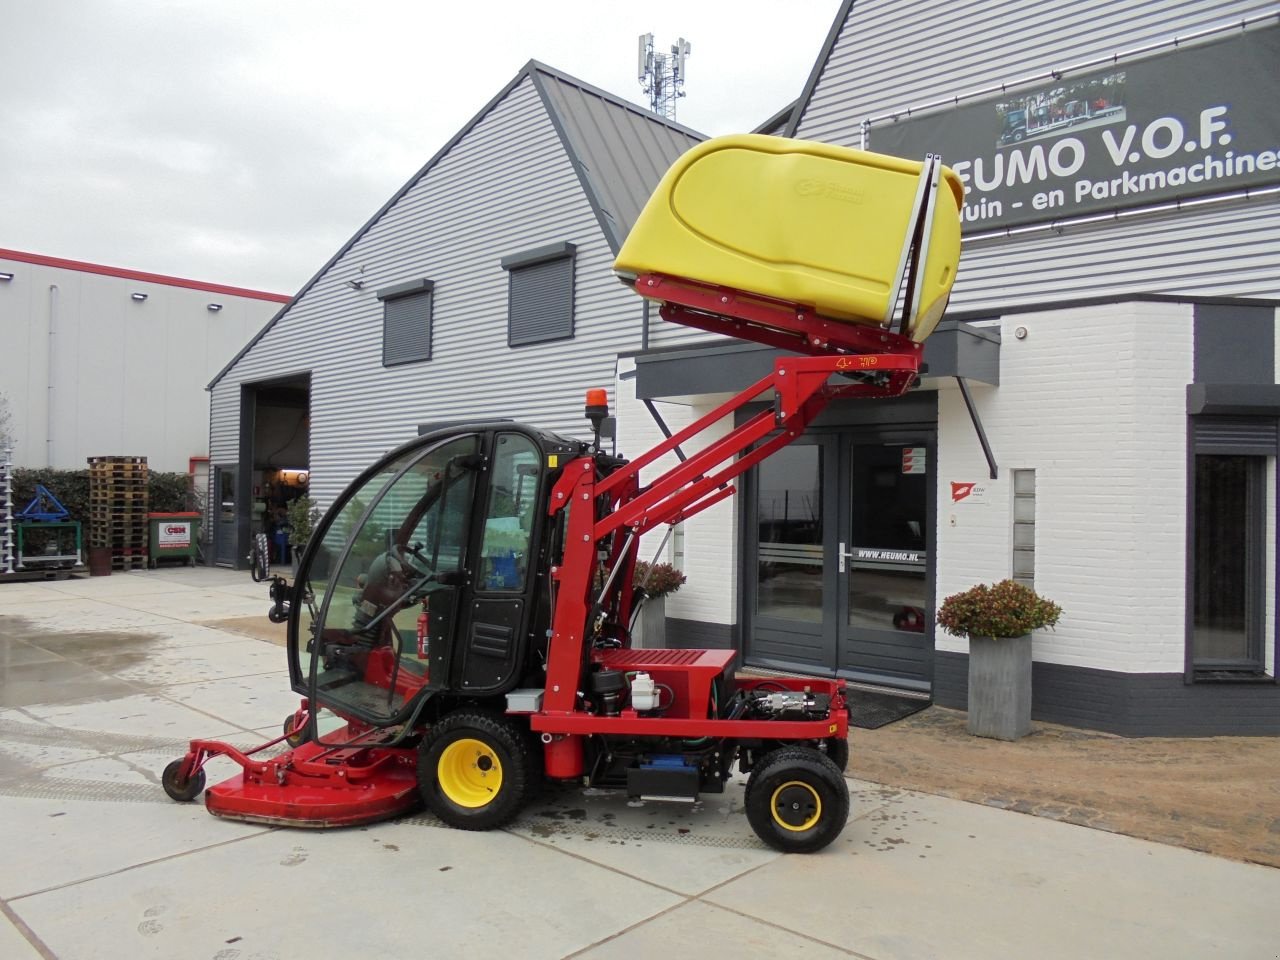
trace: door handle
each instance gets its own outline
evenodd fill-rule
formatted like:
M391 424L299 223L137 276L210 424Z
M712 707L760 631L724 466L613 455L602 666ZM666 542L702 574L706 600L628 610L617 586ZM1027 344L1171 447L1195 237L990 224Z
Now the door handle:
M846 573L846 560L856 555L851 551L846 551L846 542L840 541L838 547L838 573Z

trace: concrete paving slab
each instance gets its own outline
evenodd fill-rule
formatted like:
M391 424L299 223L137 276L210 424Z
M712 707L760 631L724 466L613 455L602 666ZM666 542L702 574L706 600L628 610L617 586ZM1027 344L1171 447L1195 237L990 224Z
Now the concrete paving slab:
M0 895L21 915L15 899L101 876L115 874L140 864L267 832L267 828L216 820L198 804L154 804L106 803L73 799L51 800L0 796L0 846L5 852L5 865L0 874ZM42 937L59 924L41 925L38 930ZM96 936L91 924L83 928L89 941ZM77 926L85 920L77 916Z
M856 784L857 790L883 802L852 822L838 843L813 857L782 857L705 895L707 901L878 960L917 958L1078 960L1082 957L1230 957L1234 960L1275 957L1274 932L1258 921L1280 897L1280 871L1218 859L1179 849L937 797Z
M261 598L255 599L224 592L204 590L183 589L159 594L150 594L138 597L118 597L107 598L114 605L134 611L186 622L212 619L216 617L257 615L265 618L270 604L264 593Z
M55 590L52 584L41 582L13 582L9 583L0 583L0 611L4 611L9 606L14 604L29 603L65 599L65 595Z
M575 960L632 960L641 957L663 957L723 955L738 960L770 960L802 954L805 960L834 960L851 956L847 951L807 938L798 938L793 932L779 929L752 917L744 916L704 902L692 901L660 915L609 940L575 955Z
M606 869L503 833L481 834L392 823L338 832L276 831L10 902L15 913L34 928L61 960L133 960L138 957L215 956L231 948L241 957L467 957L512 960L564 957L678 904L680 897Z
M194 736L218 736L243 729L240 725L226 721L187 706L159 693L144 693L121 681L110 681L127 687L130 695L65 703L34 704L23 708L24 713L32 719L64 730L80 732L98 738L108 735L156 737L166 739L189 739ZM174 688L178 690L191 690L196 684Z
M105 674L144 687L158 687L261 674L272 674L287 686L288 674L282 651L277 647L247 638L203 646L195 646L169 641L164 647L143 652L128 650L86 658L82 663Z
M44 960L40 954L10 920L0 913L0 956L10 960Z
M24 641L0 636L0 670L4 667L44 662L61 661L61 657L56 654Z
M696 805L629 800L624 791L585 789L573 785L549 787L508 830L533 841L540 842L645 881L693 896L780 856L754 836L743 810L744 779L735 778L721 795L709 795Z
M248 730L282 726L285 716L297 710L300 697L289 688L287 674L278 673L168 686L158 689L164 696L201 712ZM197 727L189 735L193 737L205 737L210 735ZM265 647L278 654L277 648Z
M121 697L133 693L136 689L123 681L113 679L89 667L65 661L31 663L8 666L0 665L0 706L13 707L81 700L90 697Z
M136 575L115 575L108 577L74 578L50 583L50 589L62 595L112 600L179 592L185 589L183 585L155 577L140 574Z
M91 658L115 653L144 653L156 650L185 650L241 641L242 637L209 627L173 621L159 623L132 631L104 631L71 629L59 632L29 628L20 641L72 660L84 662ZM283 655L277 650L276 655L283 664Z
M113 631L148 627L172 622L177 618L143 609L124 606L94 597L68 597L52 602L30 602L10 604L0 609L0 632L13 636L20 631L7 620L12 617L22 618L29 628L59 632L67 630Z

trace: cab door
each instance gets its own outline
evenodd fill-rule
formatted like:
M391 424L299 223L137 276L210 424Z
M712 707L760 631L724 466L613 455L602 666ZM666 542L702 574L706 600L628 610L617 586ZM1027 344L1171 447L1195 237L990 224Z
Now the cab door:
M317 531L299 572L290 624L291 666L295 688L334 712L381 726L402 721L425 692L448 685L461 591L467 581L476 498L482 464L480 433L470 433L416 445L396 453L360 477Z

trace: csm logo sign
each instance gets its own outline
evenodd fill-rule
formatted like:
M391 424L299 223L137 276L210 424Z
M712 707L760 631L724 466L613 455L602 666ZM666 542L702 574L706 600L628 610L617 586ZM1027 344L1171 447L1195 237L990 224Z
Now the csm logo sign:
M987 503L988 484L976 482L964 482L950 481L951 504L974 503Z

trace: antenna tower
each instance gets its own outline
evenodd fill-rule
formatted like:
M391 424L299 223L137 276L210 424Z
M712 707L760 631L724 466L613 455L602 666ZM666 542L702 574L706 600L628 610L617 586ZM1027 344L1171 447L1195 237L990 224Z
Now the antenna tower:
M683 88L686 70L686 62L691 52L691 44L682 37L671 46L669 53L655 51L653 33L647 33L639 36L637 75L653 112L672 120L676 118L677 99L686 96Z

